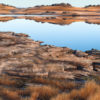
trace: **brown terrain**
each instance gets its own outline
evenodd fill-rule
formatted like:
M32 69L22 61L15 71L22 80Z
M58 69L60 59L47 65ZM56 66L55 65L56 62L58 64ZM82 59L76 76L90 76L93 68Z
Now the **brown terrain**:
M35 41L31 39L28 38L28 35L20 33L18 34L11 32L0 32L0 100L100 100L100 51L94 49L84 52L70 49L70 48L52 46L50 45L41 45L42 41Z
M0 4L0 9L1 7L0 12L0 14L19 14L30 15L34 14L45 15L68 15L75 16L79 15L83 16L86 15L84 16L89 15L94 15L92 16L96 15L94 16L100 15L100 6L87 6L82 8L78 7L73 7L69 4L65 4L61 3L63 4L56 4L44 6L45 5L39 6L38 6L27 8L17 8L15 7L2 4Z
M89 51L87 51L87 53L80 51L73 50L68 48L54 47L56 46L46 45L39 45L43 42L39 41L36 41L29 39L27 35L23 34L16 34L12 32L9 32L5 33L1 32L0 35L0 72L1 74L4 73L12 75L25 76L40 76L54 78L60 78L74 80L78 78L80 79L81 78L93 75L95 75L99 74L100 70L100 51L93 50ZM96 54L97 52L97 56Z

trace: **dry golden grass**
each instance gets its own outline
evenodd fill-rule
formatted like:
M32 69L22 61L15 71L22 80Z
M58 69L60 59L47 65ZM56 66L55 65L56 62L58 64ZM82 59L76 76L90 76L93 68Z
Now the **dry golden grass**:
M20 79L16 79L15 77L11 77L6 75L2 75L0 78L0 85L14 87L20 87L24 85L23 81Z
M60 91L56 88L48 86L43 86L39 87L28 87L28 88L31 92L32 93L36 92L37 94L38 92L38 98L41 100L49 100L49 98L50 98L57 95L59 92Z
M59 89L49 86L30 86L25 89L23 90L16 90L16 91L18 94L19 95L22 97L30 97L29 100L37 100L38 97L40 100L48 100L52 97L57 95L59 93Z
M7 77L3 77L1 78L0 79L0 100L100 100L100 85L98 84L94 81L89 81L84 84L86 85L82 84L81 83L81 87L80 84L79 84L76 85L74 82L69 82L62 80L55 80L43 78L39 78L38 76L38 78L30 79L30 81L26 79L25 81L24 79L24 82L28 82L31 83L29 82L44 84L42 85L34 85L34 84L31 86L26 86L23 88L16 87L16 84L19 84L15 82L21 80L20 78L16 80L16 77L15 79L13 78ZM13 87L11 86L12 84L13 86ZM77 87L79 85L78 89Z
M98 92L88 98L88 100L100 100L100 91L98 91Z
M57 97L50 99L53 100L100 100L100 86L95 83L94 81L89 81L91 82L87 82L84 87L78 90L73 90L72 92L68 93L59 94Z
M26 96L30 96L31 95L31 91L28 89L21 90L17 89L16 91L18 94L19 95L23 97Z
M50 100L70 100L67 94L65 93L61 93L63 94L60 94L56 97L55 97Z
M68 82L62 80L58 81L59 80L46 79L39 77L37 77L33 79L32 82L43 84L44 84L56 87L63 91L70 90L77 88L77 84L74 83L76 82L70 82L66 81Z
M5 100L20 100L20 98L18 94L16 93L18 92L11 91L7 89L2 89L0 92L0 97L4 98L2 99Z
M30 99L28 100L37 100L37 99L39 95L39 93L38 92L34 92L33 94L32 92Z
M11 80L7 78L3 77L4 78L0 78L0 85L7 85L7 86L11 85L11 86L16 84L16 81L15 80Z

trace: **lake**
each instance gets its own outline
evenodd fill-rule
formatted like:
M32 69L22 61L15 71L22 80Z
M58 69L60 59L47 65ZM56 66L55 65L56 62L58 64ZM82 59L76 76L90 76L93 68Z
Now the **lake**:
M42 44L55 45L53 46L63 47L67 47L71 48L75 50L83 50L81 51L89 50L93 48L95 49L99 49L100 51L100 45L99 47L100 39L100 25L94 24L90 24L83 22L74 22L69 25L63 25L48 23L47 22L45 23L37 22L33 20L19 19L15 19L5 22L0 22L0 31L4 32L6 31L10 31L18 33L24 33L29 35L31 39L36 40L43 41L44 43Z

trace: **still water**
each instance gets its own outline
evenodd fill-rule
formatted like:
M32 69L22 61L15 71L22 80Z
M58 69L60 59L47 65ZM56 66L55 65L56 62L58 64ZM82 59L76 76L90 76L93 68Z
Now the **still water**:
M53 45L61 47L67 47L71 48L75 50L83 50L81 51L89 50L93 48L98 49L100 50L100 44L99 46L100 40L100 25L92 24L88 24L84 22L75 22L69 25L63 25L65 26L53 24L47 23L36 22L33 20L19 19L15 19L7 22L0 22L0 31L4 32L7 31L12 31L18 33L23 33L27 34L34 40L39 40L44 42L44 44Z

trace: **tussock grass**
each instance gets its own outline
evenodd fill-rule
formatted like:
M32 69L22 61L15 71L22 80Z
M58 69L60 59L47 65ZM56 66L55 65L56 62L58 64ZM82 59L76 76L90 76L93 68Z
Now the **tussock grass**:
M0 85L5 85L9 86L12 85L10 86L16 85L16 81L14 80L10 80L10 79L6 77L7 78L4 77L2 78L0 78Z
M31 99L36 100L38 98L41 100L49 100L49 98L50 98L57 95L59 93L59 89L49 86L30 86L28 87L24 90L16 90L16 91L20 96L25 97L30 97L30 99L28 100L33 100Z
M6 77L6 76L4 77L0 77L0 100L100 100L100 86L99 84L100 80L97 85L97 81L90 81L90 80L88 81L84 84L77 84L73 82L63 80L59 79L61 80L42 78L38 77L29 79L17 78L16 76L15 78L10 76L11 77ZM33 82L33 84L33 85L22 87L20 88L15 86L19 86L22 79L25 80L22 82L26 82L24 84L27 82L31 83L32 84ZM35 83L38 83L42 85L38 85L34 84Z
M33 94L32 92L30 99L28 100L37 100L38 96L39 98L39 93L38 92L34 92Z
M63 91L69 90L69 91L78 87L78 85L74 82L70 82L66 81L68 82L62 80L58 81L60 80L56 80L52 79L54 80L50 79L46 79L41 77L37 77L35 78L31 81L36 83L48 85L56 87Z
M24 85L23 81L21 79L17 80L18 79L10 77L8 76L4 75L0 77L0 85L13 87L20 87Z
M39 93L37 94L39 99L42 100L50 100L48 99L58 94L59 90L56 88L48 86L43 86L41 87L29 87L27 88L31 91L32 95L31 96L37 95L33 93L36 92L34 93Z
M0 91L1 89L0 93L0 97L4 100L20 100L20 98L18 94L16 93L18 92L12 91L11 91L5 88L1 88Z
M91 82L87 82L84 87L78 90L74 90L69 93L66 93L60 94L56 97L51 99L52 100L100 100L100 85L98 85L93 81L89 81Z
M98 91L98 92L91 96L90 96L88 100L100 100L100 91Z

